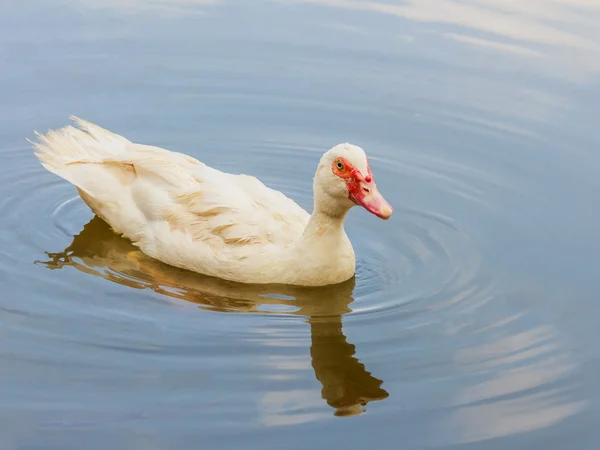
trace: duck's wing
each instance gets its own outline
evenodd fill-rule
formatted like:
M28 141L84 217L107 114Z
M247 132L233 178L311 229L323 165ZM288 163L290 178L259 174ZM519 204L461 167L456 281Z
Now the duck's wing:
M192 240L212 242L233 246L260 244L271 244L284 245L296 241L302 233L308 221L309 214L289 198L282 193L267 187L253 176L228 174L206 166L193 168L190 174L190 181L177 187L177 192L172 192L171 201L164 210L165 218L171 228L179 230L190 236Z

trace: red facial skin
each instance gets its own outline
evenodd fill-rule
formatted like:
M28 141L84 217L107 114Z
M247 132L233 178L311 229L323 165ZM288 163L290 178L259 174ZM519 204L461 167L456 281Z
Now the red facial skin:
M363 175L359 170L342 157L338 157L332 164L332 170L335 175L341 178L346 182L349 193L349 199L358 205L362 206L370 212L383 219L386 220L391 216L393 209L386 200L380 194L373 180L373 177L369 166L367 163L367 174ZM344 166L340 169L338 165L340 162Z

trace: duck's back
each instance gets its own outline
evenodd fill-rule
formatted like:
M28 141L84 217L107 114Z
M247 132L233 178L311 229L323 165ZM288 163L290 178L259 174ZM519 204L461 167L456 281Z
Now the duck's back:
M80 128L69 126L40 136L36 154L46 168L77 186L81 196L91 209L117 232L128 238L146 253L169 264L203 273L237 281L260 282L276 265L285 248L299 239L308 221L309 214L280 192L268 188L252 176L227 174L209 167L195 159L186 155L150 146L135 144L124 138L85 121L75 119Z

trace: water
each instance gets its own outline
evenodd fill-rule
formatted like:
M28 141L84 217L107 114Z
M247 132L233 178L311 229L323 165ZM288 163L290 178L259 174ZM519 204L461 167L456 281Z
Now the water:
M16 449L365 448L545 448L594 449L600 436L598 263L600 218L597 207L600 190L597 117L600 112L600 3L588 0L505 2L316 0L312 1L127 0L4 2L0 7L0 218L0 449ZM72 113L134 140L184 152L222 170L253 174L310 209L312 176L321 152L340 142L352 142L366 149L380 190L396 211L387 223L356 209L351 212L346 227L357 254L357 277L342 285L323 289L245 287L179 271L151 260L93 216L72 186L42 169L24 138L65 124Z

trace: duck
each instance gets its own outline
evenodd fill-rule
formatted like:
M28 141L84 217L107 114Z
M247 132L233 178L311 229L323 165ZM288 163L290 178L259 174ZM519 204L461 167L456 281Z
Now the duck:
M313 180L314 207L311 214L280 191L268 187L255 177L244 174L231 174L213 168L188 155L145 144L133 143L126 138L85 120L72 116L73 124L42 134L35 132L37 140L31 142L36 156L45 169L74 185L84 203L117 234L127 239L145 254L171 266L233 282L252 284L272 284L306 286L326 286L342 283L355 276L356 258L352 245L344 229L345 217L354 206L360 206L380 219L388 220L394 210L378 190L365 152L361 147L347 143L338 144L325 152L320 159Z

